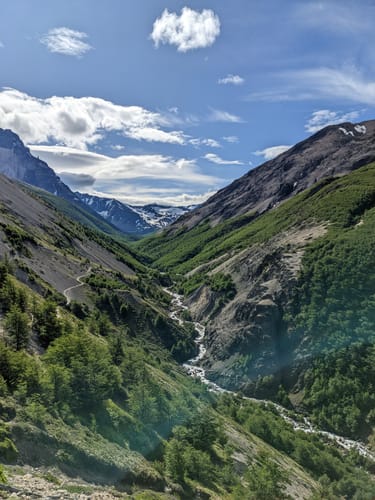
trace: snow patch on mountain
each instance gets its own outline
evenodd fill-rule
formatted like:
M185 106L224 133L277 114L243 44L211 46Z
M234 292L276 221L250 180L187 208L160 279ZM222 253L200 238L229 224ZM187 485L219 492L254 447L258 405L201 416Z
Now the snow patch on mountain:
M194 206L184 207L178 207L164 206L156 204L151 204L143 206L134 206L126 204L114 199L110 199L76 192L76 194L82 202L117 228L126 233L138 235L143 235L151 233L164 228L171 224L181 216L194 208Z

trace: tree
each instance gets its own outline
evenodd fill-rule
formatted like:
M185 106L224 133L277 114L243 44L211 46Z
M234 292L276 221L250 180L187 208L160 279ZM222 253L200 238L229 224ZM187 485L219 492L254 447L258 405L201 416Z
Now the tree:
M268 455L264 453L260 453L257 457L257 462L252 465L245 475L247 486L240 486L236 488L234 498L244 500L285 500L291 497L285 493L284 486L288 479L288 474L278 466L276 462Z
M173 437L167 444L165 452L165 466L167 475L173 480L181 483L184 479L185 465L184 454L185 444L177 439Z
M187 445L184 452L184 466L186 473L186 475L192 479L195 479L199 481L206 482L210 481L214 475L214 468L211 461L210 457L208 453L194 448L190 445Z
M54 340L59 337L60 337L63 331L63 326L62 322L59 318L57 312L57 307L55 303L51 301L46 301L37 313L37 326L40 340L43 346L46 347Z
M6 316L5 327L12 340L12 343L17 351L18 351L26 347L28 343L30 334L29 321L28 315L20 310L18 306L12 306L10 310Z
M204 410L195 414L190 420L186 426L189 430L189 435L188 439L194 448L209 451L214 442L221 435L221 427L213 415L207 407Z
M79 334L75 333L58 338L49 348L46 354L45 359L49 365L56 365L64 367L68 370L68 374L63 373L64 379L69 380L70 388L72 393L73 403L79 408L83 408L90 409L97 406L101 402L111 397L119 388L121 380L121 376L118 368L114 366L112 360L107 343L100 339L86 333Z

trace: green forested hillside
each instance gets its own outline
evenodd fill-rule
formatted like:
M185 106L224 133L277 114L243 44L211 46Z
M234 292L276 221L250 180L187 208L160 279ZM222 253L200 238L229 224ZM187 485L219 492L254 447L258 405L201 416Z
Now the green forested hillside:
M10 181L6 186L7 197L12 199L12 210L2 201L0 216L0 386L0 461L5 466L0 475L0 493L15 490L21 495L43 481L45 491L60 489L71 499L77 493L95 491L99 485L115 487L108 498L117 498L126 493L135 498L266 498L333 498L337 495L370 499L374 494L370 462L353 452L346 454L317 435L310 436L296 431L270 407L228 395L220 397L186 374L180 363L196 354L195 333L188 314L181 325L169 317L170 297L162 288L173 283L168 275L149 268L146 259L141 262L138 253L120 241L70 219ZM207 285L223 298L220 308L234 299L238 292L229 274L219 273L209 276L201 273ZM306 403L313 412L317 406L314 400L317 391L308 381L320 379L313 373L306 380ZM307 299L294 316L298 318L310 303ZM316 419L326 426L322 415L316 414ZM366 408L372 402L363 398ZM368 388L363 376L360 383Z
M209 220L189 231L163 235L143 241L139 246L142 251L154 257L154 266L174 272L184 293L191 293L203 286L210 290L218 305L210 317L219 326L222 311L222 318L228 315L228 307L234 309L243 296L227 297L224 288L215 295L212 281L226 271L228 284L232 277L239 282L235 262L242 262L244 252L259 248L265 253L264 264L253 273L264 273L264 282L274 276L268 271L284 254L304 251L297 276L288 280L279 277L285 292L277 305L282 308L282 320L279 325L277 345L280 368L278 373L271 372L266 377L257 380L251 379L243 387L252 394L276 396L280 383L285 387L294 403L310 412L320 425L335 432L358 438L372 435L375 424L374 375L375 305L375 165L371 164L345 176L326 180L259 217L252 214L211 227ZM253 370L258 359L240 343L238 349L243 361L233 368L234 375ZM289 235L313 226L324 228L325 234L299 246ZM268 249L276 238L285 238L284 248L273 253ZM235 313L231 328L237 328Z

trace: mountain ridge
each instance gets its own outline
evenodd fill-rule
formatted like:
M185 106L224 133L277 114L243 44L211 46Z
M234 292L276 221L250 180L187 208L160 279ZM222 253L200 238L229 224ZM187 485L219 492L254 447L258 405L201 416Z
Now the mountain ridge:
M253 169L229 185L220 190L190 214L185 215L168 229L166 233L174 233L183 227L188 231L204 220L210 219L211 225L215 225L231 217L243 215L249 212L262 213L311 186L325 177L341 175L367 164L375 160L375 120L369 120L356 124L347 122L337 125L330 125L317 132L308 138L300 142L285 152Z

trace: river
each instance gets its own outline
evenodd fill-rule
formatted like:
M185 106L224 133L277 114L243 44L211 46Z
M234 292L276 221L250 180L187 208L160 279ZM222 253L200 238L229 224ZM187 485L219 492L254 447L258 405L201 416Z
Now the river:
M263 400L241 396L243 399L275 408L280 416L293 427L294 430L299 430L306 433L315 434L329 440L333 441L342 448L348 451L354 449L362 456L375 462L375 454L370 450L361 442L349 439L324 430L319 429L305 416L301 414L296 414L297 419L293 418L292 412L278 404L269 400ZM184 363L183 367L190 376L197 378L208 387L209 390L216 393L227 393L239 397L239 394L221 387L207 378L205 369L200 365L205 355L207 350L204 343L205 337L205 326L197 322L193 322L197 335L195 341L198 347L198 354L193 358ZM175 321L181 326L185 323L181 316L182 311L189 309L183 304L183 296L176 293L165 287L164 291L172 296L170 318Z

